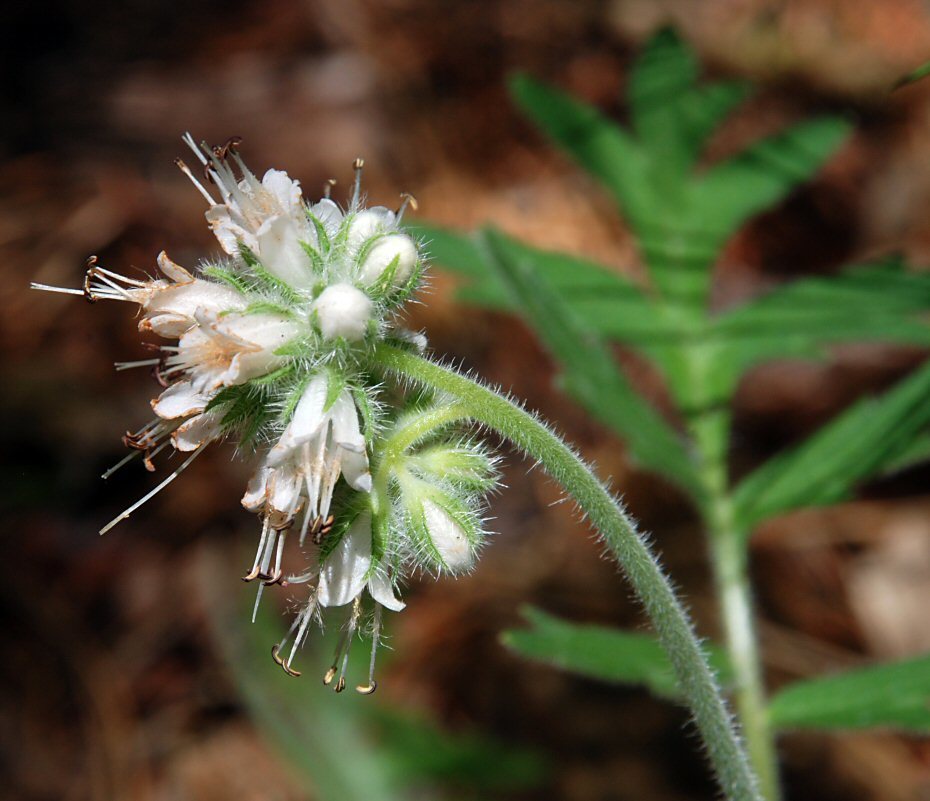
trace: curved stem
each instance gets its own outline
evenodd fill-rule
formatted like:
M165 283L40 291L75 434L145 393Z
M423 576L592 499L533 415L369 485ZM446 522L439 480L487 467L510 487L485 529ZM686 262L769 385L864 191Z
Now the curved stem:
M622 567L651 619L660 640L668 654L680 686L704 741L721 787L730 801L762 801L733 721L686 613L645 540L621 504L571 449L537 419L512 402L470 379L397 346L381 343L373 354L374 362L388 371L450 395L466 408L470 418L489 427L509 439L525 454L538 460L547 473L567 491L590 520Z

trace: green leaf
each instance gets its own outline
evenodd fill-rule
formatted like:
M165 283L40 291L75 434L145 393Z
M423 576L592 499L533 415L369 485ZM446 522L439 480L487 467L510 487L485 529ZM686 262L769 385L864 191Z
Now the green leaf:
M930 308L930 272L909 272L901 262L895 260L880 264L852 267L835 276L807 278L786 284L747 304L713 319L708 327L707 338L719 348L710 380L714 385L716 397L729 398L745 370L762 362L784 358L821 359L829 355L827 345L849 342L888 342L925 346L930 345L930 326L927 319Z
M770 703L769 714L774 725L781 729L855 729L881 727L930 734L930 654L898 663L873 666L793 684L776 694Z
M742 93L735 85L692 93L688 86L694 75L689 56L677 40L667 34L655 39L630 83L637 139L601 115L597 110L521 75L510 85L516 102L556 144L562 147L611 191L636 234L641 251L661 295L679 309L685 323L697 319L696 311L705 307L712 266L721 248L744 221L783 198L796 184L809 178L844 138L850 126L834 117L805 123L755 144L738 156L698 176L687 171L704 138Z
M910 469L930 462L930 431L924 431L915 437L911 443L907 445L903 451L895 454L882 465L879 475L883 477L897 474Z
M908 450L916 436L930 425L930 360L879 398L862 399L825 426L801 445L772 458L740 482L734 493L735 521L747 533L760 522L781 513L803 507L827 505L848 498L857 484L880 472L887 463Z
M897 80L894 84L892 88L897 89L926 78L930 73L930 62L926 62Z
M906 344L930 344L930 272L910 272L899 259L885 263L848 268L837 276L808 278L792 282L716 319L714 323L714 335L722 340L757 343L763 358L773 358L817 349L829 343L860 341L888 341Z
M694 223L706 232L708 239L722 243L751 217L780 201L797 185L809 179L846 139L852 126L846 121L833 116L800 123L782 132L754 143L740 154L708 170L697 182L694 199Z
M667 656L655 637L648 634L623 631L596 625L571 623L527 605L521 611L531 628L509 630L501 635L502 642L522 656L591 678L612 683L645 687L658 697L677 701L680 695L671 665ZM719 649L713 647L710 651L711 662L718 674L725 673L725 658Z
M647 467L657 471L696 495L700 494L700 483L679 434L630 386L605 343L559 297L545 282L522 248L498 232L486 230L485 239L488 262L497 269L499 278L509 289L525 316L559 364L565 390L588 409L595 417L621 435L627 442L632 455Z
M410 782L428 779L484 791L518 790L530 788L539 784L547 772L541 758L535 754L472 731L449 733L418 714L377 706L371 713L379 729L384 732L384 745L391 758L390 766L397 779Z
M553 140L607 187L621 206L631 214L656 212L654 194L649 187L648 174L649 162L638 143L627 133L590 106L562 92L544 85L525 75L517 75L511 79L510 86L512 96L521 109Z
M632 72L629 89L629 100L634 129L644 149L651 153L654 169L658 174L679 179L692 167L707 138L730 110L748 95L748 85L739 82L719 83L697 86L698 66L694 54L672 29L665 29L654 36L644 50Z

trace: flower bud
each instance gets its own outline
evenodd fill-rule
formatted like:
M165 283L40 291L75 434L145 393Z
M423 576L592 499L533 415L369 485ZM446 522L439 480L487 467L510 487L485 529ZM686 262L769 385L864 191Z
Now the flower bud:
M417 249L412 239L407 234L388 234L375 242L367 254L360 268L359 280L368 287L378 282L384 282L386 288L399 288L405 284L414 272L418 258Z
M359 254L362 247L369 239L385 231L393 225L395 216L394 212L384 207L373 207L373 208L361 210L353 216L349 225L347 237L347 247L350 254L354 259Z
M474 492L486 492L494 488L499 478L494 460L478 443L465 440L458 442L440 442L428 445L407 458L407 465L419 475L435 483L448 482L453 485Z
M442 506L427 497L422 504L423 521L430 540L444 566L453 573L461 572L469 569L473 563L473 548L464 526Z
M341 337L350 342L358 341L364 338L372 312L372 302L362 291L348 284L342 283L329 286L320 294L314 304L314 309L317 315L321 332L326 339Z
M404 509L403 520L405 529L411 537L415 550L412 556L426 566L438 570L446 570L452 573L461 573L471 568L474 562L474 554L483 537L479 518L471 509L466 499L459 497L452 488L438 486L418 478L405 469L396 474L401 492L399 497Z

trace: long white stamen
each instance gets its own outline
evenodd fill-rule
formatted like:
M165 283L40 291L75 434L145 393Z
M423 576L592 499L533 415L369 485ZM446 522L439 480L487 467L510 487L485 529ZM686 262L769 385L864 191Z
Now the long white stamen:
M121 362L115 362L114 365L116 371L123 371L129 369L140 367L157 366L161 360L156 358L157 359L151 359L135 361Z
M110 277L116 280L124 282L128 284L143 287L148 286L153 282L133 279L127 277L98 266L94 266L93 271L95 275L102 274Z
M206 165L207 161L204 155L196 144L189 132L186 132L182 137L182 141L184 141L203 165Z
M347 669L349 656L361 609L361 602L359 597L355 597L344 641L341 664L338 677L334 689L338 693L345 689L345 674Z
M194 175L186 164L181 158L176 159L176 163L179 168L189 179L204 198L211 206L218 205L214 199L201 183Z
M377 686L374 676L378 648L380 641L380 635L382 606L378 603L375 603L372 628L372 641L367 686L357 686L356 691L362 694L369 694L373 692Z
M315 609L316 602L314 597L307 605L302 613L303 617L286 663L287 667L290 668L296 652L306 638L307 629L311 618Z
M52 286L35 282L31 282L30 287L31 289L55 293L83 296L86 294L80 289Z
M120 522L128 518L131 514L175 480L205 448L202 445L199 449L194 451L178 468L156 487L114 519L99 531L102 536Z
M311 521L313 517L311 513L310 504L308 503L301 528L299 543L301 547L304 545L305 540Z
M267 574L275 548L275 544L278 537L278 532L271 530L266 544L260 567L260 574ZM263 581L258 587L255 603L253 608L252 623L256 620L261 598L265 587Z
M279 536L275 558L275 567L273 575L278 576L281 572L281 565L284 546L286 538L286 531L282 531Z
M137 457L141 456L142 451L134 450L114 465L105 471L100 477L105 480L107 479L121 468Z
M120 286L104 274L100 274L100 270L94 270L94 277L107 287L115 291L128 300L135 302L134 300L126 288ZM92 289L96 289L94 286Z
M364 164L364 160L358 157L353 164L354 176L353 190L350 205L350 209L355 212L358 208L361 191L361 184L362 172Z
M255 557L253 563L252 572L254 573L259 566L261 557L263 553L265 545L270 529L270 519L267 515L264 519L259 542Z

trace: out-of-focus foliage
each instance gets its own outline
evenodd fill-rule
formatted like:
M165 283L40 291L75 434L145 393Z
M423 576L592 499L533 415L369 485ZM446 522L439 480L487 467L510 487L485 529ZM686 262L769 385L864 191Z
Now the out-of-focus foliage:
M878 473L885 464L908 453L920 433L930 425L930 361L881 397L861 400L826 425L798 447L774 457L740 482L734 493L735 515L741 529L748 532L756 524L783 512L803 507L827 505L849 497L858 482Z
M245 617L245 610L232 610L219 603L214 608L214 624L228 667L255 722L292 765L306 777L322 801L390 801L408 798L415 789L419 798L444 798L447 790L493 798L493 792L533 787L541 781L545 772L540 760L532 753L510 747L474 732L450 734L420 714L400 710L350 691L340 694L322 692L318 681L296 681L283 673L267 654L267 644L281 634L267 606L259 611L255 623L245 628L233 622ZM351 655L357 674L364 675L367 668L367 643L359 643ZM339 635L332 631L317 651L323 654Z
M531 628L510 630L502 635L502 642L522 656L539 661L592 678L618 684L643 686L658 697L678 701L680 693L667 655L655 638L647 633L621 631L603 626L574 624L532 607L526 607L521 611ZM718 648L710 648L709 654L710 661L724 685L729 675L725 654Z
M778 728L851 729L886 727L925 733L930 732L930 655L894 664L873 666L833 676L827 676L794 684L774 696L770 706L770 716Z
M743 374L757 363L779 358L822 358L830 345L847 342L883 342L930 346L930 272L913 272L896 260L846 269L836 276L796 280L736 309L716 315L708 308L713 266L727 240L752 216L774 205L809 177L840 147L851 129L845 120L831 116L804 122L758 142L721 163L697 167L704 143L724 117L749 91L743 83L700 84L694 55L672 31L662 31L651 40L629 80L630 128L621 128L595 109L523 75L512 80L513 99L539 128L605 186L617 203L634 234L650 280L643 288L588 260L537 250L489 228L467 236L420 225L434 260L464 278L461 299L490 308L516 310L536 332L557 363L566 391L626 442L632 457L685 490L708 520L724 502L729 511L732 534L746 543L757 524L790 510L833 503L850 496L861 483L930 453L923 435L930 424L930 366L924 366L882 396L859 401L803 443L769 460L732 488L710 486L707 460L724 465L729 446L730 403ZM930 689L917 679L913 664L876 669L789 688L776 698L772 713L778 725L846 726L873 723L911 728L925 725ZM581 627L531 612L532 630L509 632L505 640L522 654L605 680L640 683L661 696L674 696L674 688L653 642L641 635ZM611 353L612 341L632 348L659 366L686 430L680 432L636 394ZM911 682L882 715L881 707L889 695L889 676ZM825 692L806 719L800 709L820 688ZM841 690L859 694L842 715Z

